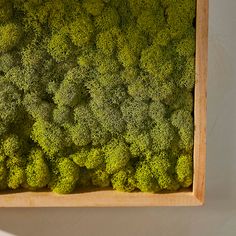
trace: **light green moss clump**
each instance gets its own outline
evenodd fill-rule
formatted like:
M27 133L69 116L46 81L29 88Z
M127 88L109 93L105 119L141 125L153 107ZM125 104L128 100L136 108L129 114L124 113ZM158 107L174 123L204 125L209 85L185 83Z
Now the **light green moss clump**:
M79 16L76 20L77 21L72 22L69 27L70 29L70 36L72 41L76 46L81 47L89 44L90 40L91 41L94 30L94 28L93 23L90 18L84 15L83 16Z
M15 47L18 44L22 33L21 32L20 26L17 25L13 23L7 23L9 24L1 25L0 26L0 53L8 51Z
M60 158L54 165L52 169L52 178L49 184L49 185L53 192L64 194L72 192L76 186L76 184L79 178L79 169L77 165L74 162L67 158Z
M71 48L69 40L66 35L62 34L64 33L59 34L61 33L57 34L52 35L52 36L48 44L48 53L58 62L60 62L66 60L71 54Z
M70 193L79 188L105 188L110 187L116 190L130 192L139 190L145 192L176 191L181 188L191 187L193 172L193 139L194 135L193 110L195 75L195 53L196 47L195 32L195 0L43 0L0 0L0 190L24 188L33 191L43 188L47 188L54 192L63 194Z
M180 156L177 162L176 168L176 172L178 177L178 181L179 181L182 187L188 187L192 184L193 178L193 161L191 156Z
M27 163L26 170L26 180L28 185L33 188L40 188L44 187L49 183L50 179L50 172L47 163L46 163L43 151L39 149L34 149L36 150L32 150L29 157L29 162Z

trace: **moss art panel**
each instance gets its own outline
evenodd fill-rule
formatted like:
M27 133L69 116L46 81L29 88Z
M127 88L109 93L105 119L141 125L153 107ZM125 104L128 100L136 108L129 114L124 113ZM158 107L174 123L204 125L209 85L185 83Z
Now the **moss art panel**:
M136 190L145 192L176 191L181 188L191 186L193 170L193 93L195 74L195 0L0 0L0 189L22 189L35 190L45 187L57 193L70 193L76 188L82 188L94 186L102 188L110 186L117 190L130 192Z

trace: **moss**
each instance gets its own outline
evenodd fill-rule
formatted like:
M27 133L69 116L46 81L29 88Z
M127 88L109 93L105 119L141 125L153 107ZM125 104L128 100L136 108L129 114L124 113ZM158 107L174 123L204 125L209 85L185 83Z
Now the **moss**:
M25 161L23 157L18 155L14 155L16 156L13 156L8 159L7 160L7 170L8 168L7 184L8 188L12 189L16 189L24 185L26 180L25 171Z
M110 187L119 191L131 192L137 190L145 192L175 191L182 187L189 187L192 183L192 163L194 124L193 119L193 93L195 82L195 51L196 47L194 19L196 0L46 0L16 0L12 1L0 0L0 190L24 188L34 190L46 187L57 193L71 193L74 189L94 186L99 188Z
M186 150L191 150L193 146L193 119L191 114L192 113L186 110L175 110L177 111L173 112L171 119L172 119L172 123L178 130L178 131L180 138L180 147Z
M92 169L97 168L102 165L105 161L104 156L104 154L101 149L95 148L97 149L91 149L88 155L86 160L85 165L87 169Z
M159 101L152 101L154 102L150 103L149 108L149 113L148 113L151 118L156 121L161 120L166 116L167 110L166 106L163 103Z
M8 53L5 53L1 55L0 58L0 71L5 72L3 73L7 73L14 65L14 59L12 55Z
M56 92L54 98L56 104L63 106L75 107L76 105L84 99L84 95L83 80L83 76L82 71L81 71L76 67L70 70L69 70L65 76L65 78L60 85L60 86Z
M64 135L61 129L56 125L52 123L45 121L39 120L34 123L32 132L31 136L34 141L39 144L44 151L49 155L53 155L57 153L62 149L63 149L65 140L64 139Z
M106 30L108 31L101 32L97 37L96 45L99 50L106 55L110 56L114 53L116 46L116 44L112 30Z
M1 89L0 92L0 119L4 122L12 122L16 119L21 103L21 94L19 90L14 86L10 83L6 81L2 80L0 82Z
M59 34L53 34L48 44L48 53L58 62L60 62L66 60L71 54L71 52L72 48L68 39L66 35L62 33L57 33Z
M9 168L8 181L7 179L7 184L10 189L16 189L20 187L25 181L25 175L24 168L22 167L16 166Z
M37 120L41 119L47 121L50 119L52 110L52 106L46 101L42 101L39 96L35 93L30 93L32 94L26 94L23 100L23 104L28 113L35 119Z
M151 131L151 135L153 140L153 149L157 151L165 150L171 147L172 142L175 137L175 134L174 129L171 124L168 120L163 119L156 122L154 127Z
M73 126L70 126L69 128L69 132L72 140L75 145L80 146L84 146L88 145L91 141L91 133L88 126L87 126L83 124L77 124Z
M136 180L134 176L134 171L132 168L128 168L128 167L123 170L121 170L113 175L112 179L111 180L113 188L119 191L128 192L132 192L136 187Z
M195 82L195 58L193 57L189 57L185 65L185 69L184 69L182 77L178 80L178 84L180 88L183 88L188 90L191 91L193 90Z
M6 156L13 157L20 152L22 147L21 146L21 141L20 141L18 136L13 134L11 134L4 138L4 139L2 143L4 152Z
M13 23L8 23L8 24L0 26L0 53L5 52L10 50L18 44L22 33L20 27Z
M93 15L94 16L100 15L105 5L103 1L101 0L84 0L82 6L83 4L83 6L89 14Z
M191 156L183 156L185 155L181 156L178 159L176 167L176 172L178 177L178 181L179 181L182 187L188 187L192 184L193 178L193 161Z
M79 178L79 169L77 165L69 159L67 158L62 158L58 160L58 161L55 165L53 173L52 179L49 184L53 192L64 194L69 193L73 191Z
M158 181L159 187L162 189L168 190L175 191L179 188L179 184L177 180L174 177L174 169L175 165L174 158L167 153L163 152L162 152L158 155L156 155L151 159L150 164L152 170L154 174Z
M94 31L93 24L90 18L85 15L84 15L77 18L76 21L72 22L70 26L70 35L71 39L75 46L82 47L88 44L92 38L93 32Z
M91 178L92 178L92 183L93 185L98 187L102 187L102 188L110 186L110 176L106 171L102 169L99 169L94 171Z
M122 49L119 50L119 52L118 56L119 60L122 64L125 67L129 67L136 66L138 62L138 58L136 56L132 51L129 46L125 45Z
M109 174L113 174L125 167L128 162L130 159L130 153L128 148L123 141L118 140L114 140L106 146L104 148L105 156L106 170Z
M5 0L1 0L0 3L0 23L4 23L8 21L12 18L13 12L13 6L11 1Z
M47 54L40 44L40 46L36 46L41 43L34 41L28 45L24 48L22 49L21 54L21 58L22 64L26 70L30 71L33 70L42 70L43 67L46 59L48 58Z
M106 7L100 15L95 17L95 26L98 30L102 31L110 29L113 27L119 26L120 21L120 17L116 9L112 7Z
M5 160L0 160L0 190L5 190L7 187L7 179L8 173L5 162L3 161Z
M137 183L137 188L138 188L143 192L155 192L153 193L160 191L160 188L158 184L157 180L151 171L151 170L148 164L144 162L140 162L137 167L136 171L135 176Z
M161 8L159 8L159 11L155 11L147 10L142 11L140 15L138 16L137 23L140 29L148 35L148 36L153 37L154 37L163 26L165 21L164 14L164 10Z
M44 187L49 183L50 179L50 172L47 164L45 161L44 155L43 151L39 149L34 149L36 150L32 150L29 157L29 160L26 167L26 180L28 185L32 188L40 188Z
M81 150L71 155L70 156L71 159L80 167L84 167L89 153L89 149L88 148L84 148L84 147L80 149Z
M62 126L66 126L65 127L69 125L72 121L72 117L71 110L69 107L65 106L60 106L56 107L53 111L53 118L56 123Z

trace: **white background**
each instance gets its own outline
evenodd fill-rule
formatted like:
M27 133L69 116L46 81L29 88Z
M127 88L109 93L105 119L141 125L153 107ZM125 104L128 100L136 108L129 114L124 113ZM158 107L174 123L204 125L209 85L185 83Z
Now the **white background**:
M0 235L39 236L49 235L52 236L71 236L75 235L84 236L155 236L236 236L236 85L236 0L210 0L210 24L209 47L209 69L208 92L208 117L207 140L207 180L206 203L204 207L134 208L48 208L28 209L24 208L18 209L0 209Z

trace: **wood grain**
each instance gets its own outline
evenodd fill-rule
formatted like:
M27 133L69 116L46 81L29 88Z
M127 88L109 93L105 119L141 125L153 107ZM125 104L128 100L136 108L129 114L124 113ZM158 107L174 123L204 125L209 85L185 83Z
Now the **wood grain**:
M9 193L0 196L0 206L3 207L124 207L124 206L128 207L153 206L196 206L200 204L197 198L196 199L191 191L174 193L157 194L134 192L136 193L127 193L119 192L111 190L100 190L98 191L84 192L80 193L65 195L60 195L50 192L31 192Z
M207 83L208 55L208 0L197 0L197 9L196 32L196 72L195 95L194 122L195 126L194 139L194 171L193 192L195 197L203 204L205 195L205 174L206 152L206 112L207 92L206 85Z
M136 192L134 193L123 193L111 190L98 190L96 189L84 192L80 192L68 195L60 195L46 191L44 192L6 192L0 194L0 207L98 207L145 206L198 206L204 204L205 186L205 172L206 150L206 91L207 71L208 49L208 0L197 0L196 39L196 74L194 120L195 129L194 136L194 174L193 189L189 189L181 192L156 194Z

